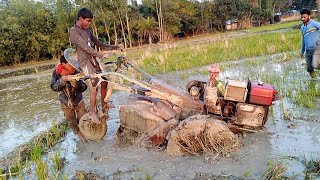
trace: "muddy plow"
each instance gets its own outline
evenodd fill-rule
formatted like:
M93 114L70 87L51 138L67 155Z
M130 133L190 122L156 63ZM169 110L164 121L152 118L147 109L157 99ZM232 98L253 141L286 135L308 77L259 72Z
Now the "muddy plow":
M233 152L238 148L240 144L235 133L248 132L255 132L263 128L268 116L268 109L276 99L277 93L271 85L266 83L250 81L244 82L230 80L222 86L213 85L210 80L205 82L195 80L187 84L186 92L182 92L178 89L156 79L139 68L130 62L128 58L124 56L119 56L116 61L105 63L109 70L92 76L97 77L102 81L108 81L108 90L105 102L109 101L113 90L125 91L131 94L127 99L125 104L119 106L120 127L117 133L117 138L121 141L128 140L135 141L137 137L142 137L144 144L155 147L161 147L167 149L168 154L174 155L197 154L202 152L207 153L214 153L227 154ZM99 128L93 127L86 117L82 117L80 124L80 129L87 138L95 140L101 139L105 134L107 130L106 124ZM91 137L90 132L98 133L100 137ZM109 71L111 66L114 71ZM102 118L102 122L106 120Z

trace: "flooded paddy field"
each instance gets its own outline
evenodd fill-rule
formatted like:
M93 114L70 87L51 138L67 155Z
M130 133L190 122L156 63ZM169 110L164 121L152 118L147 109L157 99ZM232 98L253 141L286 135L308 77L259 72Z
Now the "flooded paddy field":
M108 131L104 139L98 142L89 142L81 143L75 135L71 132L43 158L49 163L52 163L49 157L57 152L66 160L63 169L58 173L69 179L80 171L94 174L96 178L105 179L145 179L149 178L156 179L207 179L217 176L237 179L241 178L252 179L261 179L268 170L271 164L283 164L286 168L284 175L293 179L304 179L307 167L304 162L319 158L320 148L320 79L311 80L304 68L301 64L303 60L297 59L283 62L282 57L270 56L220 64L221 70L220 79L250 80L260 80L273 85L279 93L282 98L274 103L270 108L268 120L265 129L258 133L238 135L243 145L237 152L226 157L205 155L177 157L168 156L164 150L143 148L137 145L119 146L115 139L115 134L119 126L119 116L116 108L109 111ZM63 115L58 102L57 93L51 91L49 87L51 72L44 72L40 74L0 80L1 106L3 110L1 115L0 144L1 157L14 148L55 123L63 120ZM208 75L207 66L155 76L157 78L181 89L181 91L185 91L185 85L193 79L207 81ZM117 106L126 103L127 92L117 92L112 95L113 103ZM33 179L37 175L26 171L26 179Z
M59 103L57 100L58 94L52 91L50 87L51 76L52 70L32 75L19 76L3 79L0 80L0 99L1 103L0 106L1 110L0 129L0 157L4 157L8 153L18 146L28 141L37 134L46 130L52 125L62 120L63 113L60 109Z

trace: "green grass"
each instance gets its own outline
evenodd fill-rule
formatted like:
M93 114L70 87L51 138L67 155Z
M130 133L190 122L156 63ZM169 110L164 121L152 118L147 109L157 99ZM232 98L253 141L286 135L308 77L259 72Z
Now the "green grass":
M263 81L271 84L276 88L279 93L280 97L286 98L293 103L299 106L310 108L315 108L315 101L320 95L320 84L316 81L306 79L294 78L300 69L298 68L287 69L281 73L275 73L272 71L261 75ZM280 108L284 113L284 120L289 118L290 114L284 106L283 108L282 100L280 104Z
M260 32L270 31L282 29L291 28L295 26L300 25L302 22L299 20L295 21L294 21L282 23L275 24L263 26L250 28L251 29L247 29L247 32L253 33Z
M149 57L144 58L140 66L147 71L152 74L168 72L196 67L213 63L230 61L244 58L267 55L295 50L299 49L301 39L299 30L293 30L283 33L255 34L237 38L217 41L215 43L203 45L197 45L179 48L175 48L156 51Z
M30 158L33 162L34 161L41 159L44 152L45 152L45 148L44 148L43 144L39 143L35 145L32 150L30 154Z
M48 165L41 159L40 159L36 161L36 174L39 180L44 180L49 179L49 174Z

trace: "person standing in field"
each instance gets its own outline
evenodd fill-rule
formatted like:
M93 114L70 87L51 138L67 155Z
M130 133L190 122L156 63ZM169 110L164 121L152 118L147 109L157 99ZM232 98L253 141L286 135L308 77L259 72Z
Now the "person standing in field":
M90 25L93 19L93 14L87 8L83 8L78 11L76 23L72 28L71 26L69 37L72 44L75 48L77 52L77 58L80 63L80 65L86 75L90 75L97 74L102 72L102 68L96 58L102 59L107 58L109 55L104 54L94 49L94 45L104 50L114 50L123 49L123 45L109 45L104 43L100 41L95 37L90 29ZM91 78L89 83L90 87L90 107L89 116L92 121L96 123L100 123L96 113L96 102L98 90L98 84L99 78ZM101 102L102 110L111 106L107 102L103 102L106 96L107 88L108 84L104 80L101 84Z
M312 78L318 77L312 65L313 60L313 56L317 47L320 45L319 36L320 23L315 21L310 18L311 12L311 11L307 9L303 9L300 13L303 24L301 26L302 38L302 42L301 53L300 51L301 59L305 57L307 66L307 71Z
M60 59L60 63L56 67L52 74L51 84L50 86L53 91L59 92L59 99L61 103L61 108L63 111L66 119L70 127L73 131L81 140L85 139L84 135L80 131L78 126L81 117L86 113L85 104L83 101L82 94L87 88L87 86L83 80L72 80L73 75L80 73L80 66L78 62L74 60L68 59L67 60L63 55Z

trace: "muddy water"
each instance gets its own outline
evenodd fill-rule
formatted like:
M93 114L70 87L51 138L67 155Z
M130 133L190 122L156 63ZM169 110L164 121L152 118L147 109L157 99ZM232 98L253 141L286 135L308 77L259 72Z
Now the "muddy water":
M44 131L54 123L62 120L63 115L59 109L59 104L57 100L57 93L55 93L50 89L51 71L47 71L36 75L30 75L4 79L0 79L0 107L1 111L0 128L0 157L2 157L16 147L30 140L34 136L40 132Z
M64 115L60 108L60 104L58 100L58 93L51 90L50 85L52 69L38 74L21 76L3 79L0 79L0 107L1 111L0 116L0 158L4 156L18 146L27 142L36 135L47 130L48 128L57 123L64 120ZM113 109L109 113L111 117L117 117L118 113L117 109ZM115 103L121 102L121 97L119 97ZM88 91L83 94L88 97ZM88 104L88 99L85 99L86 104Z
M213 160L208 157L201 156L171 157L167 155L164 151L148 150L134 146L119 147L114 142L114 128L119 127L119 121L116 116L112 121L107 122L110 128L107 136L103 141L97 142L90 142L87 144L74 144L73 158L65 168L65 173L70 176L74 174L76 170L90 171L98 174L106 179L117 179L146 178L146 175L150 175L154 179L192 179L197 173L221 175L227 176L231 174L238 177L242 177L245 173L249 174L249 179L259 179L268 171L268 162L280 163L284 163L288 169L285 174L290 177L295 176L295 179L304 179L304 173L305 167L302 162L304 160L309 160L315 157L319 157L320 149L320 128L319 97L315 97L313 102L315 105L313 109L302 107L285 98L274 103L273 107L271 108L265 130L261 132L240 137L243 147L236 153L226 158L219 157ZM274 63L272 59L278 57L273 57L269 59L254 59L221 65L222 72L219 77L222 79L231 79L244 80L248 78L255 80L263 79L263 77L284 76L283 83L279 90L290 86L307 85L311 82L319 86L320 78L311 81L301 64L301 60L297 59L289 62ZM206 81L207 77L206 67L198 68L161 75L158 75L157 78L179 87L183 91L187 82L196 79ZM112 98L125 97L123 94L114 94ZM284 113L288 113L292 116L288 119L284 118ZM73 142L75 138L67 140Z
M74 174L76 170L93 171L108 179L128 179L138 177L145 177L147 173L155 179L192 179L197 172L226 175L231 174L240 177L245 173L251 172L250 177L257 180L267 171L269 160L282 162L286 162L289 169L285 174L289 176L301 173L304 169L301 160L318 156L320 151L320 128L319 97L314 98L315 108L311 109L299 106L285 98L275 103L270 111L265 131L241 137L244 146L235 154L228 158L219 158L210 162L210 158L200 157L171 157L166 155L164 151L149 150L133 146L120 147L115 144L114 137L116 131L119 126L119 116L116 108L110 111L110 117L107 136L101 142L90 142L81 144L73 133L69 133L64 141L56 147L67 160L64 173L70 177ZM17 79L7 79L0 82L2 103L0 107L6 111L1 112L0 151L3 154L34 135L48 127L54 122L60 121L63 117L57 98L57 94L49 90L50 73L44 73L36 76L28 76ZM250 77L253 80L263 79L264 74L269 77L286 74L283 86L295 86L295 84L311 82L299 59L283 63L276 63L267 59L259 60L251 59L251 60L221 65L222 72L219 77L223 79L233 79L244 80ZM157 76L157 78L178 87L183 91L187 82L197 79L207 81L206 67L191 69ZM121 92L113 93L112 98L116 106L124 103L128 94ZM284 110L293 116L288 120L284 120ZM296 179L304 179L299 175ZM314 83L319 85L319 79Z

